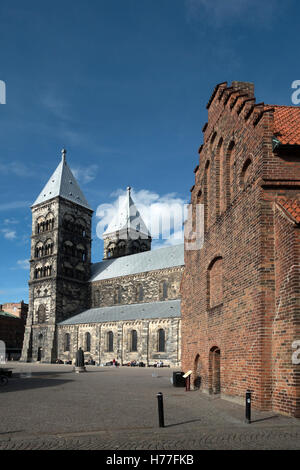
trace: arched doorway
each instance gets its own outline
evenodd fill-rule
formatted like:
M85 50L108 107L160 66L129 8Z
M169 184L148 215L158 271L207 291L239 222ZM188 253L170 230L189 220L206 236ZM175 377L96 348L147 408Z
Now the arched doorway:
M209 357L209 392L212 394L219 394L221 391L221 358L220 349L216 346L215 346L210 350Z
M41 361L42 359L43 353L43 349L44 348L40 347L38 349L37 361Z
M193 378L193 383L194 389L199 389L201 384L201 365L200 356L198 353L194 361Z

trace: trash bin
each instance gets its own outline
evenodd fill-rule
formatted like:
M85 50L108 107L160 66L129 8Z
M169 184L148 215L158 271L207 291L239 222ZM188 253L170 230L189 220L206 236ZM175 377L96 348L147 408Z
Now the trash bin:
M176 387L185 387L185 379L183 378L184 372L178 371L177 372L173 372L173 386Z

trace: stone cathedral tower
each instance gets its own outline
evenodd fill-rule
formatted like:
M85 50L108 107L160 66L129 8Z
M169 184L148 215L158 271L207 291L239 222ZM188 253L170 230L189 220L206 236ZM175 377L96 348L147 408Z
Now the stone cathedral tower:
M32 228L30 270L29 293L29 309L26 327L21 360L26 361L39 361L51 363L57 359L57 323L62 321L85 309L89 301L88 282L90 276L91 256L91 220L93 212L83 194L66 161L66 151L62 150L62 159L55 171L32 206Z
M151 250L151 235L140 214L131 196L131 188L127 187L126 195L123 200L119 200L119 209L116 215L103 234L104 248L104 254L103 259L116 258Z

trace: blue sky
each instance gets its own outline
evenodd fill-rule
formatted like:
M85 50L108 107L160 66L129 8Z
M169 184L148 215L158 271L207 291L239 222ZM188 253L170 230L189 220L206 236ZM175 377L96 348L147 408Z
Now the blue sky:
M75 172L84 194L95 211L100 204L115 202L116 195L130 184L138 197L148 194L150 200L189 200L189 190L194 181L193 169L198 162L197 150L202 142L202 128L207 119L206 104L215 85L223 81L241 80L254 82L257 102L291 104L291 83L300 78L298 54L300 5L296 0L263 0L133 0L0 0L0 34L1 56L0 77L7 85L6 105L0 105L0 175L1 179L0 224L1 259L0 276L0 303L28 298L28 261L30 254L31 214L29 208L60 161L60 149L66 146L68 163ZM94 225L93 261L102 260L102 245L95 232L97 220L95 216Z

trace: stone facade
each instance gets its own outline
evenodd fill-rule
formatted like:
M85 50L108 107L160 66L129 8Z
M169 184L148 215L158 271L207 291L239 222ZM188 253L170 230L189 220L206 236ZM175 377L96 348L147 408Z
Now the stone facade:
M85 352L85 356L87 360L91 359L100 364L108 362L114 358L122 364L134 361L141 361L148 365L161 360L167 365L179 366L181 358L181 345L180 318L154 318L149 320L119 321L97 324L65 325L59 325L58 350L58 358L65 361L74 361L78 347L82 347ZM118 277L90 283L91 293L91 308L104 307L110 307L114 305L125 305L149 303L160 301L174 300L180 298L180 286L183 270L183 265L173 268L141 273L135 275ZM164 338L165 346L163 351L159 351L158 333L161 328L164 332ZM134 329L137 333L137 350L132 352L131 333ZM109 350L107 334L113 332L113 349ZM89 331L91 340L91 350L87 352L87 346L85 336ZM69 351L65 351L66 347L66 333L69 333Z
M146 272L133 275L114 278L91 283L91 293L92 303L91 307L106 307L118 304L133 304L147 302L152 302L166 300L173 300L180 297L180 284L183 271L183 267L179 266L171 269L167 269L163 270Z
M63 149L61 162L32 207L32 226L29 295L29 308L22 354L22 361L54 362L58 359L74 362L79 345L84 349L86 358L102 364L114 358L122 363L137 360L149 363L161 360L168 365L180 365L180 315L174 319L174 311L166 319L167 301L162 317L156 318L154 309L153 318L143 318L142 310L137 313L138 318L129 321L124 319L97 323L76 324L76 316L91 308L149 303L178 299L183 268L183 258L180 266L174 266L166 258L166 269L151 269L151 263L147 267L147 272L137 272L133 275L120 276L117 272L112 278L91 282L91 222L92 212L66 162L65 157L66 151ZM104 239L104 259L111 258L107 263L111 263L121 256L130 265L131 255L140 256L151 249L151 237L130 195L130 188L127 188L127 194L120 216L111 222L112 230L106 232ZM73 317L74 323L63 324L61 323Z
M92 211L60 197L32 207L32 229L29 292L29 309L22 356L22 360L42 360L46 362L53 362L57 356L57 323L86 308L89 301L89 287L87 282L90 276L91 250L91 221Z
M168 319L160 319L110 322L98 324L64 325L59 326L58 356L61 360L74 362L76 352L81 346L85 353L85 360L93 360L98 364L104 364L115 359L123 365L133 361L143 361L147 366L162 360L164 365L179 366L181 357L180 318L172 318ZM165 346L163 351L160 350L158 337L159 330L163 330L165 335ZM132 351L132 331L137 331L137 346L136 351ZM108 333L113 332L113 344L111 349L109 348ZM90 350L87 350L86 333L90 333ZM69 351L66 351L66 334L70 335Z
M272 410L300 417L300 384L299 365L292 363L293 341L300 340L299 319L299 220L279 201L293 201L299 215L300 162L299 140L277 145L277 139L284 141L285 135L284 121L288 129L292 129L290 113L296 113L287 107L273 107L255 103L253 84L234 82L230 88L224 83L217 86L208 104L208 122L204 127L204 142L199 149L200 161L195 170L195 183L190 193L193 206L193 226L196 226L195 213L197 204L204 204L204 244L201 250L185 250L185 270L182 282L182 369L193 369L193 384L208 393L218 393L244 403L246 389L253 390L252 399L253 405L262 410ZM299 129L300 113L296 124L293 129Z

